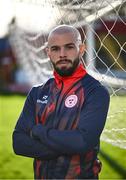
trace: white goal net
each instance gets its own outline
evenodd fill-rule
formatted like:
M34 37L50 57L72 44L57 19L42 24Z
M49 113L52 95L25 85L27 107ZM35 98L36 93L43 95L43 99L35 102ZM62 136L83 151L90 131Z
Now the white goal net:
M108 89L111 95L111 100L108 118L105 129L102 135L101 140L112 144L122 148L126 149L126 74L126 5L126 0L13 0L13 2L15 13L15 20L10 26L9 39L17 57L19 63L27 77L31 85L44 82L52 75L52 71L49 60L46 55L45 51L45 47L49 31L58 24L69 24L75 26L80 32L87 49L84 57L84 63L89 74L90 74L103 83Z

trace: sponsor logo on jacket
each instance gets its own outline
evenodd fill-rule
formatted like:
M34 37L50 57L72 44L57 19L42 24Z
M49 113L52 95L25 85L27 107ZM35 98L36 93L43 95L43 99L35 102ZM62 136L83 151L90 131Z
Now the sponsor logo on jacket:
M48 100L47 98L49 97L46 95L45 94L42 98L42 100L38 99L37 98L37 103L46 104L47 104Z

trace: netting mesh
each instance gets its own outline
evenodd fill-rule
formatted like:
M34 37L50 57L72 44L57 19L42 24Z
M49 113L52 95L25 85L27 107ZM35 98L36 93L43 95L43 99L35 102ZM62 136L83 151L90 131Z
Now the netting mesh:
M10 41L15 52L19 63L29 79L29 81L32 85L45 82L52 74L52 69L49 60L46 55L45 48L49 31L58 24L69 24L77 27L81 34L83 41L86 45L87 49L83 58L85 66L89 74L90 74L103 83L108 89L111 95L111 101L109 114L105 129L102 135L102 140L122 148L126 148L126 122L125 118L126 114L126 96L125 98L126 90L126 40L125 36L126 28L126 0L52 0L24 0L20 1L14 1L15 11L15 23L11 24L10 29ZM24 13L19 13L23 10ZM35 16L32 16L33 12Z

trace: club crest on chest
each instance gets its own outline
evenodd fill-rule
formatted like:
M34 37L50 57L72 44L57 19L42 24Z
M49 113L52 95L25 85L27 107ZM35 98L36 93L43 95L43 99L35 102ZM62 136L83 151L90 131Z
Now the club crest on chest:
M77 95L71 95L67 97L65 101L65 105L67 108L71 108L75 106L77 104L78 100L78 99Z

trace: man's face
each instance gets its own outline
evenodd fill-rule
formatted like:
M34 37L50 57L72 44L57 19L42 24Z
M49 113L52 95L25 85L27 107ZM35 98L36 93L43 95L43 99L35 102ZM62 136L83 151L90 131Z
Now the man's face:
M74 72L78 65L80 60L80 56L82 55L82 52L81 52L79 43L75 38L73 34L74 33L66 33L62 34L54 34L49 38L48 45L47 53L52 63L55 70L59 75L63 76L67 76L71 75Z

